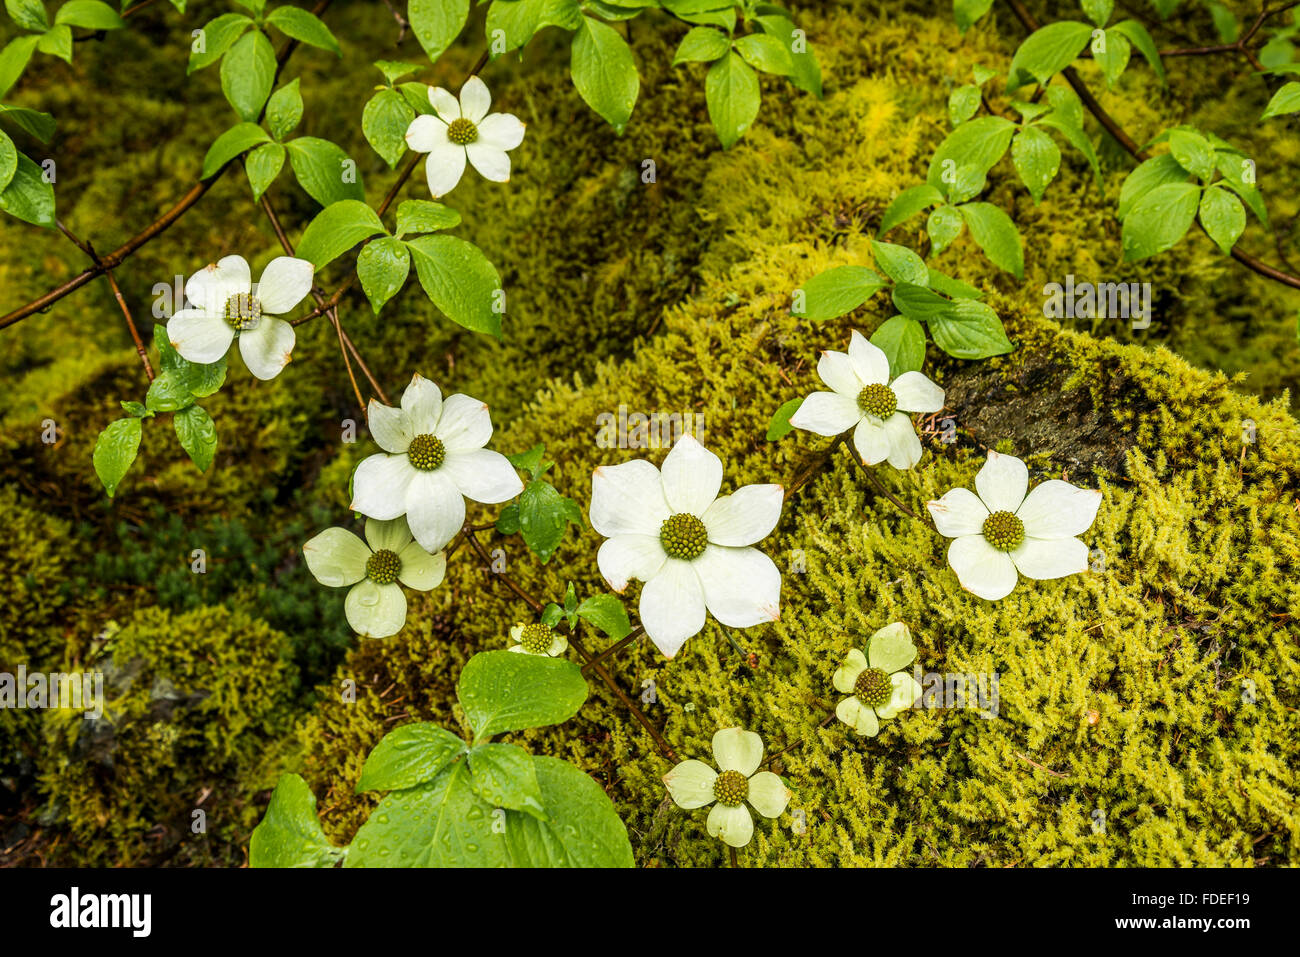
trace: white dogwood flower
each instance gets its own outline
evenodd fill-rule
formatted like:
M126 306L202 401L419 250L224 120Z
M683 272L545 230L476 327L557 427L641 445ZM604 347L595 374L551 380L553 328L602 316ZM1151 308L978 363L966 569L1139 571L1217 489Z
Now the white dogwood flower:
M383 638L397 633L406 622L407 600L398 582L418 591L428 591L443 582L446 563L443 553L431 554L414 541L404 519L385 521L371 519L366 522L364 542L350 531L337 527L327 529L303 544L303 553L310 571L322 584L333 587L351 587L345 600L345 614L351 627L364 637Z
M863 735L874 736L879 731L879 721L891 719L901 711L910 708L922 693L921 685L905 670L915 659L917 653L906 624L895 622L876 631L868 642L866 654L856 648L850 650L843 663L832 676L836 690L851 696L840 701L836 709L837 718Z
M372 436L384 451L363 459L354 474L352 509L377 519L392 519L404 515L415 538L429 553L438 551L449 542L465 522L465 498L489 505L506 501L522 493L522 482L504 455L484 448L493 432L487 404L460 393L443 399L436 384L416 374L402 395L398 409L370 400L367 421Z
M568 648L568 641L564 636L556 633L552 627L541 622L527 624L518 623L510 629L510 637L515 643L507 650L514 652L555 657L563 653Z
M296 336L292 325L276 316L289 312L307 296L312 287L313 265L308 261L291 257L277 257L268 264L255 288L252 284L249 265L243 257L232 254L190 276L184 288L189 307L177 311L166 325L170 343L185 360L206 365L220 360L237 337L240 352L251 373L260 380L273 379L289 363Z
M451 191L458 183L464 171L467 159L484 178L494 182L507 182L510 175L510 160L507 152L519 146L524 138L525 125L512 114L488 114L491 98L487 86L478 76L472 76L462 87L459 101L448 91L439 87L429 88L429 99L437 115L421 114L411 122L404 137L408 145L413 151L427 153L426 172L431 195L437 198Z
M692 759L680 763L664 776L663 780L674 802L684 809L692 810L716 802L707 819L707 832L733 847L748 845L753 833L753 820L745 801L766 818L776 818L785 810L792 793L775 773L768 771L757 772L764 750L760 735L737 728L719 730L712 739L713 754L720 772L701 761Z
M638 611L645 631L665 656L671 658L686 640L702 630L708 610L723 625L741 628L779 619L781 576L771 559L752 546L772 532L780 516L784 493L781 485L751 485L719 498L723 469L720 459L688 434L678 439L659 470L645 459L597 468L593 474L590 516L592 527L606 538L597 555L598 569L614 591L622 593L632 578L645 582Z
M954 540L948 549L948 561L963 587L987 601L1002 599L1016 587L1019 573L1037 580L1054 579L1088 570L1089 548L1077 538L1093 524L1101 499L1101 491L1081 489L1061 480L1048 480L1028 492L1028 469L1019 458L990 451L986 462L975 478L976 494L965 488L956 488L927 504L939 533Z
M824 351L818 363L818 375L832 391L811 393L788 420L793 427L825 436L838 436L853 427L853 443L864 464L871 465L887 460L891 466L900 469L911 468L921 459L922 448L909 413L933 413L943 408L944 391L920 372L909 371L891 380L890 365L885 353L854 329L848 353Z

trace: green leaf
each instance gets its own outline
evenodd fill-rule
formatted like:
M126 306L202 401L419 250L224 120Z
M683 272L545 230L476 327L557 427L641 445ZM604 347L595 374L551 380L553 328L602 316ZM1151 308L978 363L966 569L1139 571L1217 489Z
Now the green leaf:
M1060 131L1072 145L1084 155L1093 171L1095 179L1100 189L1101 181L1100 163L1094 146L1081 125L1065 121L1054 115L1050 115L1041 120L1041 125L1051 127Z
M461 218L459 212L440 203L422 200L407 200L399 204L396 216L396 235L421 234L452 228L460 224Z
M793 63L793 72L790 76L791 84L821 99L822 93L822 82L820 66L804 32L798 29L784 10L770 15L760 15L755 18L763 30L782 43L789 52ZM779 9L767 7L768 11Z
M1192 183L1169 183L1155 187L1137 200L1123 222L1121 238L1126 261L1136 261L1169 249L1185 235L1195 219L1199 203L1200 188Z
M123 400L119 402L123 409L131 415L137 418L147 418L154 417L154 413L150 411L141 403L129 400Z
M532 758L526 751L514 745L501 743L479 744L470 750L468 758L471 774L471 786L476 794L491 806L528 813L545 821L543 800Z
M44 31L48 29L50 25L46 11L42 0L5 0L5 8L10 18L19 26L27 30Z
M961 202L978 194L984 187L988 172L1006 152L1016 128L1015 124L1003 117L985 116L970 120L949 133L934 154L927 175L927 182L947 196L950 202Z
M1287 82L1272 97L1260 118L1261 120L1284 114L1300 112L1300 82Z
M194 400L182 374L172 371L164 371L151 382L146 395L146 408L154 412L175 412L190 406Z
M408 19L412 30L431 61L436 61L455 40L465 25L469 11L469 0L410 0L408 7Z
M1169 132L1168 141L1171 154L1181 167L1204 181L1208 181L1212 177L1216 167L1216 153L1212 145L1200 134L1188 130L1174 129Z
M915 215L931 205L940 204L944 201L943 195L934 187L928 183L906 188L891 202L882 219L879 230L881 235Z
M377 60L373 64L384 76L386 81L391 84L405 76L409 75L424 68L419 64L403 61Z
M822 321L844 315L861 306L867 299L886 285L879 275L869 268L853 265L845 265L830 269L808 280L793 295L792 314L816 321Z
M1094 40L1092 44L1093 57L1101 68L1107 89L1112 89L1119 77L1127 66L1131 56L1131 47L1123 33L1114 29L1105 31L1101 40Z
M224 355L217 362L208 364L193 363L181 357L170 343L165 325L160 323L154 326L153 332L154 342L159 352L161 375L154 381L167 380L155 391L152 383L150 391L155 394L155 401L168 407L150 406L151 411L176 411L189 405L197 398L204 398L216 393L224 383L227 369L227 359Z
M218 441L215 425L210 415L198 405L191 405L186 408L176 412L173 418L175 430L180 444L201 472L206 472L213 462Z
M1051 77L1071 64L1088 42L1093 28L1085 23L1074 21L1060 21L1046 25L1027 37L1014 54L1010 68L1007 89L1009 94L1032 79L1045 86Z
M0 53L0 96L4 96L12 87L22 74L40 40L38 35L26 35L13 38Z
M951 356L963 359L981 359L1010 352L1013 348L1005 333L1001 320L991 308L984 304L971 299L960 299L953 302L946 312L931 319L929 324L932 337L937 345Z
M545 443L539 443L526 451L505 456L510 464L519 469L528 473L531 479L537 479L555 463L548 461L544 461Z
M630 47L618 32L603 22L584 16L582 24L574 35L571 51L571 74L575 87L585 102L621 135L630 117L639 93L639 75Z
M55 24L65 24L71 27L78 27L97 30L112 30L124 28L127 24L113 9L101 0L69 0L58 9L55 19Z
M982 202L972 202L958 207L970 230L972 237L994 264L1019 278L1023 278L1023 252L1020 236L1013 222L1005 212L995 205Z
M571 500L561 496L555 488L545 481L533 480L524 488L519 500L519 522L524 541L543 563L547 563L562 539L576 506Z
M788 434L793 430L789 420L803 403L803 397L797 397L782 404L770 420L766 434L766 441L776 441Z
M276 70L275 54L269 39L258 30L243 35L223 57L220 72L223 92L236 113L245 121L256 122L270 93Z
M954 206L943 205L934 209L927 219L926 229L932 245L931 255L939 255L960 235L964 227L964 219Z
M313 137L301 136L285 144L288 149L290 163L296 178L304 190L323 207L345 199L365 200L363 184L354 163L342 149L330 141Z
M587 598L577 606L576 614L593 625L613 640L618 641L630 634L632 630L627 612L621 600L613 594L599 594Z
M537 756L532 758L545 812L545 821L514 812L506 812L505 835L512 865L516 867L546 867L629 868L635 865L626 829L613 804L600 785L577 767L556 758Z
M706 76L706 100L711 121L724 149L728 149L741 139L756 117L760 106L761 96L759 81L754 70L732 51L711 66Z
M19 154L12 140L7 134L0 132L0 193L2 193L12 180L17 170Z
M966 84L957 87L950 93L948 101L948 109L951 126L955 127L972 118L979 109L981 102L981 93L978 86L971 84Z
M387 233L379 217L367 204L359 200L345 199L331 204L321 211L307 227L298 245L297 256L310 262L319 270L356 245L375 235Z
M114 494L137 454L142 435L141 418L129 417L113 421L99 434L93 453L93 467L111 499Z
M218 61L253 22L250 18L242 14L230 12L216 17L201 28L200 35L192 46L187 69L187 75Z
M1222 182L1240 196L1247 206L1267 228L1269 220L1263 198L1255 182L1253 165L1246 157L1239 153L1220 150L1217 154L1217 168L1222 177Z
M888 359L891 375L895 377L909 371L919 371L924 365L926 346L925 332L919 322L912 318L900 315L890 318L877 329L870 338L870 342L882 350Z
M1186 182L1189 174L1171 154L1160 154L1141 163L1127 176L1121 187L1118 204L1117 215L1122 222L1135 204L1144 196L1156 187L1170 183Z
M778 75L788 76L794 73L795 67L791 52L783 42L765 33L754 33L740 37L735 43L735 49L749 65L762 72Z
M960 32L964 34L966 30L986 14L991 7L993 0L954 0L953 5L954 17Z
M265 130L253 123L240 123L221 134L214 142L205 155L202 166L201 179L207 179L213 176L230 161L256 146L269 142L270 138Z
M1109 20L1113 12L1114 0L1082 0L1081 6L1085 15L1098 27L1104 27Z
M928 271L931 288L951 298L960 298L981 299L983 294L975 288L967 284L954 279L932 268Z
M587 698L588 686L579 666L565 659L513 653L508 651L488 651L475 654L462 669L457 690L458 699L474 731L476 741L481 742L497 734L561 723L576 714Z
M302 118L304 106L299 87L299 79L296 78L275 91L267 102L266 115L267 126L274 139L280 140L298 126Z
M673 66L687 62L712 62L726 55L730 49L730 42L727 36L716 28L704 26L695 26L687 33L678 47L673 60Z
M1225 255L1230 255L1233 246L1244 231L1246 223L1246 213L1240 199L1228 190L1217 185L1206 189L1200 200L1199 213L1201 223L1210 237L1219 247Z
M416 114L414 110L400 93L390 89L379 90L367 103L362 114L362 130L367 140L375 151L391 167L395 167L407 149L405 134Z
M904 246L888 243L872 239L871 246L876 265L892 280L897 283L909 283L925 287L928 283L928 270L923 260L916 253Z
M1143 56L1151 66L1162 86L1167 86L1167 75L1154 40L1144 26L1136 20L1130 19L1116 24L1112 29L1125 36L1128 40Z
M279 174L283 166L286 154L285 147L278 143L267 143L251 151L245 158L245 168L252 190L254 201L257 201Z
M489 49L493 58L524 46L544 26L557 26L567 30L576 30L581 24L581 9L576 0L494 0L489 8L486 20L486 35L490 38Z
M73 40L71 27L64 25L56 25L40 37L37 48L40 52L57 57L70 64L73 57Z
M503 508L495 524L496 532L507 536L516 534L520 531L519 518L519 508L517 503L510 503ZM552 625L555 622L547 622Z
M44 177L42 168L24 154L18 152L16 169L9 183L0 194L0 209L26 222L43 227L53 227L55 223L55 198L52 186Z
M272 10L265 22L292 38L313 46L341 55L338 42L326 25L315 15L306 10L288 5L282 5Z
M456 735L432 723L418 722L399 727L385 735L367 757L355 789L356 793L410 788L432 781L453 761L469 750L466 742Z
M296 774L282 774L278 782L265 815L251 835L249 850L249 865L255 868L314 868L331 867L348 852L331 844L321 827L316 809L316 798L304 780Z
M892 290L891 298L894 305L903 316L926 322L932 320L935 316L945 313L951 306L950 300L931 289L910 283L899 283Z
M1036 204L1040 203L1047 187L1059 172L1061 153L1052 137L1037 127L1025 127L1013 139L1011 149L1013 164Z
M0 118L6 118L25 131L44 143L49 141L54 134L56 127L56 122L50 114L26 108L0 104Z
M500 338L501 333L501 313L496 308L501 290L501 282L497 271L477 246L455 237L444 235L429 235L405 242L414 255L414 262L421 286L437 308L452 321L466 328Z
M367 244L361 249L357 259L357 272L362 288L370 303L375 314L403 287L409 274L410 264L410 253L404 243L389 237L382 237Z

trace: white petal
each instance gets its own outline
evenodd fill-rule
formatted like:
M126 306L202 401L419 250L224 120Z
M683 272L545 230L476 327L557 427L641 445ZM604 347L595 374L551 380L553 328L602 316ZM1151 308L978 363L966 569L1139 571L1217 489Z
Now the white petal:
M880 719L890 719L896 716L901 711L910 709L921 696L923 687L907 672L899 672L891 675L891 699L883 706L876 709L877 715Z
M368 518L365 525L366 542L373 551L388 550L399 554L412 540L412 536L404 518L384 520Z
M251 287L251 274L248 263L241 256L231 255L207 266L189 278L185 287L186 298L195 307L210 313L221 315L229 296L247 294Z
M416 540L427 552L437 553L451 540L464 524L465 518L464 498L451 477L443 468L435 471L415 474L406 492L405 511L410 528Z
M963 587L979 597L988 600L998 600L1006 596L1015 588L1017 581L1017 571L1009 555L990 546L981 535L969 535L953 539L948 551L948 561Z
M904 669L915 660L917 653L908 628L905 623L895 622L876 631L869 640L867 652L870 666L891 673Z
M406 453L414 435L409 418L402 409L387 406L371 398L367 411L367 425L371 436L380 447L389 453Z
M748 546L762 540L772 532L779 520L783 503L784 490L779 484L744 486L731 495L718 498L707 508L702 518L708 533L708 540L714 544L728 546Z
M417 152L428 153L451 142L447 136L447 124L437 117L427 114L422 114L415 117L409 125L404 137L405 141L409 148Z
M712 740L712 749L718 768L722 771L734 770L748 778L756 772L762 760L763 748L761 737L756 733L739 728L728 728L717 731Z
M885 421L883 428L889 444L889 452L887 459L890 465L897 469L910 469L921 460L923 450L911 419L903 412L896 412Z
M718 803L714 805L707 818L706 829L711 836L719 838L731 847L742 847L748 844L752 838L753 830L752 817L747 807L743 805L733 807Z
M405 455L393 455L378 453L365 458L357 468L353 476L353 500L349 508L365 515L383 520L394 519L406 513L406 493L417 473Z
M428 95L431 104L435 111L447 122L461 117L461 109L459 101L450 91L440 87L430 87Z
M684 434L676 442L663 463L661 471L664 495L670 508L675 512L702 516L717 497L722 478L723 468L720 458L708 450L689 434Z
M1029 578L1040 580L1056 579L1088 570L1089 548L1077 538L1042 539L1027 537L1022 544L1011 552L1010 557L1019 572Z
M875 710L863 704L855 695L841 700L836 708L836 716L843 722L851 727L860 734L867 736L873 736L880 730Z
M545 655L552 657L556 657L563 653L568 647L568 639L561 635L556 634L552 641L551 645L546 650Z
M400 399L401 409L406 413L412 435L434 434L440 419L442 407L441 393L436 384L416 373Z
M867 465L875 465L887 459L890 454L890 439L881 420L873 416L863 416L854 431L853 442L861 460Z
M192 362L203 364L214 363L227 353L234 338L234 332L221 316L206 313L198 309L185 309L174 314L166 327L170 343L182 357Z
M793 427L825 436L836 436L846 431L862 420L862 414L855 400L835 392L817 392L809 395L790 418L790 423Z
M1047 480L1031 490L1016 514L1021 520L1027 536L1046 539L1071 537L1082 534L1093 524L1101 501L1102 493L1096 490L1081 489L1061 480Z
M905 412L920 413L930 413L937 412L943 408L945 397L944 390L918 371L909 371L898 377L890 386L896 397L898 409Z
M260 380L269 380L274 378L289 364L296 337L293 327L284 320L264 315L254 327L241 333L238 338L240 352L251 373Z
M446 397L434 433L444 444L447 452L467 451L482 448L491 437L493 431L488 406L480 400L459 393Z
M310 572L322 584L333 587L340 587L354 584L366 576L366 566L372 552L361 539L351 532L343 528L331 527L322 532L303 544L303 554Z
M941 535L952 538L969 535L981 534L984 523L990 512L977 495L965 488L954 488L937 500L928 502L927 506L938 530Z
M689 810L705 806L715 801L714 788L718 776L717 772L702 761L691 759L680 763L663 776L663 780L673 801L681 808Z
M633 460L614 466L602 466L595 469L592 480L592 493L589 514L592 527L600 534L608 537L625 534L634 534L659 536L662 524L671 514L664 498L660 473L652 464L644 460Z
M486 504L494 504L508 501L523 492L523 486L516 470L500 452L484 449L474 449L469 451L448 451L444 462L438 471L451 477L461 494L473 501Z
M479 76L475 75L469 78L461 88L460 99L461 116L475 124L479 123L486 117L491 105L491 96L485 83Z
M848 353L858 377L865 384L885 384L889 382L890 369L887 357L881 349L873 344L854 329L852 335Z
M281 315L290 311L308 295L311 289L314 267L310 261L282 255L274 259L267 265L256 288L255 294L264 312L274 315Z
M418 591L428 591L441 584L445 576L446 560L443 551L432 555L416 542L412 541L402 548L398 554L401 564L399 579L403 584Z
M1002 511L1016 512L1025 499L1028 483L1028 471L1023 461L1013 456L990 451L986 462L977 475L975 482L977 493L991 512Z
M444 144L437 144L429 151L426 163L426 175L431 195L435 199L439 198L452 190L458 183L463 174L466 163L466 153L463 147L448 141Z
M832 679L833 686L839 691L846 694L850 694L854 691L857 678L865 670L869 667L866 657L861 650L854 648L847 653L845 661L835 672Z
M779 620L781 577L775 565L767 555L752 547L733 548L709 544L703 554L691 564L700 579L707 608L719 622L727 626L742 628Z
M368 579L352 587L345 600L345 614L350 626L359 634L365 637L376 638L388 637L400 631L405 622L407 606L406 598L400 587L395 584L379 585Z
M615 592L622 593L632 579L648 581L659 572L667 558L658 536L640 535L617 535L605 541L598 550L597 563L601 574Z
M821 353L817 367L818 373L823 382L835 393L854 402L856 408L856 399L866 383L860 379L847 353L827 350Z
M494 145L481 141L476 141L465 146L465 150L469 163L486 179L493 182L509 182L511 165L508 154Z
M512 114L497 113L486 116L478 126L479 141L487 143L501 150L512 150L521 144L525 134L525 124Z
M691 563L675 559L667 559L660 571L644 585L639 604L639 616L648 636L666 657L672 658L689 638L699 633L705 623L705 605L702 587Z
M762 815L767 818L775 818L784 812L792 793L777 775L769 771L763 771L750 776L748 783L748 802Z

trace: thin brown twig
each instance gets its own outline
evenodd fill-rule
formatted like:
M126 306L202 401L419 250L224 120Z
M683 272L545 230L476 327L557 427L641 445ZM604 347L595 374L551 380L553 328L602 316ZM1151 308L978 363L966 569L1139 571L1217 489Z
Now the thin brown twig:
M595 665L600 664L612 657L622 650L636 641L645 633L643 625L638 625L628 635L597 655L581 668L584 673Z
M885 487L871 469L855 452L846 445L845 447L855 464L878 493L884 496L901 511L913 519L919 519L918 515Z

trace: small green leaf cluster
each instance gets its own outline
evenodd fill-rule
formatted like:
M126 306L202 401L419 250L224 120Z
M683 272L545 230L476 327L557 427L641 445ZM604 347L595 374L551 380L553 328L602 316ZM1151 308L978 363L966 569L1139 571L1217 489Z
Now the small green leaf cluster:
M581 509L573 499L561 495L552 484L542 479L542 475L555 463L542 460L546 449L542 443L527 451L507 457L512 465L528 473L530 477L518 499L503 509L496 523L497 531L505 535L520 534L528 547L543 563L547 563L558 547L569 525L574 524L580 529L584 523Z

